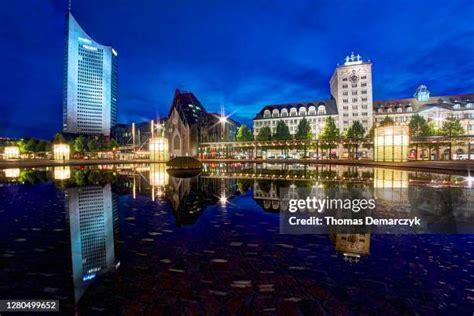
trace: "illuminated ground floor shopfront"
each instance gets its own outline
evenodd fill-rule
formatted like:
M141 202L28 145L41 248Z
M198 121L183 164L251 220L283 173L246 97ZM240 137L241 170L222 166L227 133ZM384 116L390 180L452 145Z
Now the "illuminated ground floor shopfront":
M369 159L373 159L373 140L369 139L365 139L360 141L349 141L345 140L330 142L319 140L304 141L298 140L274 141L217 142L209 143L200 143L198 150L198 157L202 159L324 159ZM474 135L467 136L447 137L440 136L410 139L407 152L407 160L474 160Z

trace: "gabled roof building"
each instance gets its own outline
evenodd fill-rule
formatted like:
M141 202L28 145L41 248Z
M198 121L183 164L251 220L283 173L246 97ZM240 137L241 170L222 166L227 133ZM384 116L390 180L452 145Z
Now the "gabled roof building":
M166 124L166 134L168 138L170 154L172 156L196 156L198 153L198 144L204 142L234 141L238 124L234 121L228 118L222 122L219 119L219 115L214 113L208 113L204 107L193 93L176 90L173 99Z

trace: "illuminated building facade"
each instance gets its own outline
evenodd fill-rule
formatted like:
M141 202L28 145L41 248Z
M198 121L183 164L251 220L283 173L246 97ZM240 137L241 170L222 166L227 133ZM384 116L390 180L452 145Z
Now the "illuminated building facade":
M333 100L328 100L326 101L298 102L297 103L270 105L265 106L257 115L254 119L254 136L257 136L260 131L263 127L269 127L272 133L275 134L278 121L283 120L287 125L291 135L296 135L298 124L304 118L306 118L310 124L314 140L315 139L324 125L325 118L329 116L333 117L337 123L338 114L336 104Z
M381 122L384 118L388 116L397 124L404 125L408 125L412 115L416 113L428 120L432 121L436 128L440 128L443 122L447 117L452 116L460 120L466 134L473 134L474 130L474 94L468 94L441 96L431 96L428 88L424 85L420 85L415 92L413 98L394 99L390 100L374 101L374 109L375 123Z
M267 105L263 107L253 120L254 135L257 136L262 127L268 126L274 135L278 121L282 120L287 124L292 135L296 134L298 124L304 117L309 121L314 140L323 128L326 117L333 117L337 126L343 133L355 121L360 121L367 132L372 127L373 121L372 88L372 63L367 61L363 61L360 55L351 54L351 56L347 56L343 65L338 65L335 70L330 80L330 85L331 99L322 101L300 102L295 102L287 104Z
M66 144L54 144L53 147L53 156L54 160L69 160L70 158L70 145Z
M93 279L115 267L115 257L116 253L114 243L115 233L118 227L118 204L117 197L113 195L110 183L103 187L99 186L72 188L66 189L65 200L66 213L69 217L71 242L72 263L76 302L79 300Z
M286 104L266 105L259 111L253 121L253 129L255 137L263 127L269 126L274 135L278 121L282 120L287 124L292 135L296 134L298 124L304 117L309 121L314 139L316 139L325 122L325 118L330 116L334 118L337 126L342 134L356 121L359 121L367 133L373 125L377 125L387 116L393 119L396 125L407 125L415 113L433 122L437 128L441 127L444 120L449 116L459 119L464 128L466 134L474 134L474 94L466 94L442 96L430 96L430 92L426 86L420 84L412 98L395 99L378 101L373 101L372 62L363 60L361 56L352 54L346 57L344 63L336 67L330 79L330 88L331 100L306 102L295 102Z
M398 126L382 126L375 128L374 145L374 160L384 162L400 162L407 161L409 146L409 128L405 125L400 125Z
M367 132L373 125L372 74L372 63L369 61L363 61L360 55L352 53L350 56L346 56L344 64L337 66L330 80L331 97L336 101L338 112L338 125L341 132L345 132L355 121L359 121Z
M66 22L65 57L64 89L63 94L63 132L77 134L102 134L109 137L111 128L117 123L117 53L112 47L102 45L93 40L80 26L69 11Z
M228 118L221 122L219 115L214 113L208 113L204 107L193 93L176 90L168 116L166 123L166 127L165 134L168 138L170 156L196 156L198 152L198 144L202 142L234 141L237 131L238 123Z
M111 137L115 139L121 147L122 146L132 145L135 147L142 148L149 145L148 144L151 137L161 135L161 131L164 130L165 123L165 119L161 119L157 120L147 121L137 123L125 124L119 123L114 126L111 131ZM154 130L152 131L152 125Z
M18 146L8 146L4 148L4 158L7 159L16 159L20 158L20 151Z

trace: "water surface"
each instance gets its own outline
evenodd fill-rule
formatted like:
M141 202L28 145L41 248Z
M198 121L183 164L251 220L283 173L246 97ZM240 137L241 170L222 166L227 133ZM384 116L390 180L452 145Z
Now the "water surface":
M447 192L461 214L453 214L455 224L461 216L471 216L466 210L472 209L471 189L465 179L457 176L381 169L332 166L225 164L207 164L201 175L190 179L169 178L162 164L146 165L103 166L84 168L7 169L0 172L0 298L16 298L59 299L63 314L103 312L114 314L160 313L213 314L225 313L270 314L282 313L335 314L385 313L390 314L472 314L474 297L473 262L473 236L460 234L444 234L402 235L368 234L365 240L340 239L340 234L297 235L279 234L279 215L282 207L281 188L296 187L357 185L369 190L379 187L387 189L380 198L380 207L387 213L398 203L412 206L444 209L432 198ZM346 256L351 247L361 256Z

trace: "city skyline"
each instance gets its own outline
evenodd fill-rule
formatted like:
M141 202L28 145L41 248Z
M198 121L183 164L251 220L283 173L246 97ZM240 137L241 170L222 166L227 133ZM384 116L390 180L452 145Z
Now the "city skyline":
M257 112L266 104L329 99L328 82L335 66L344 62L344 57L354 51L373 61L373 86L374 100L411 97L418 84L426 84L435 95L467 93L474 91L474 79L470 74L474 66L474 45L470 39L474 34L474 26L469 21L474 4L464 1L436 6L435 2L384 4L374 2L346 3L293 4L290 8L286 2L230 5L213 2L211 7L196 3L144 2L141 8L121 0L112 4L105 2L77 1L72 3L72 11L85 31L100 43L113 46L120 52L119 71L119 105L118 122L131 122L166 116L175 88L193 92L210 111L219 112L222 104L228 112L236 111L233 118L249 125ZM67 1L50 1L41 4L8 2L0 14L7 27L1 34L3 48L0 53L8 75L2 78L3 99L0 109L0 135L15 137L28 136L50 138L61 128L62 71L64 66L64 19L67 8ZM42 57L41 63L35 63L30 55L33 50ZM35 13L28 22L19 17L30 11ZM366 4L371 4L371 10L364 9Z

